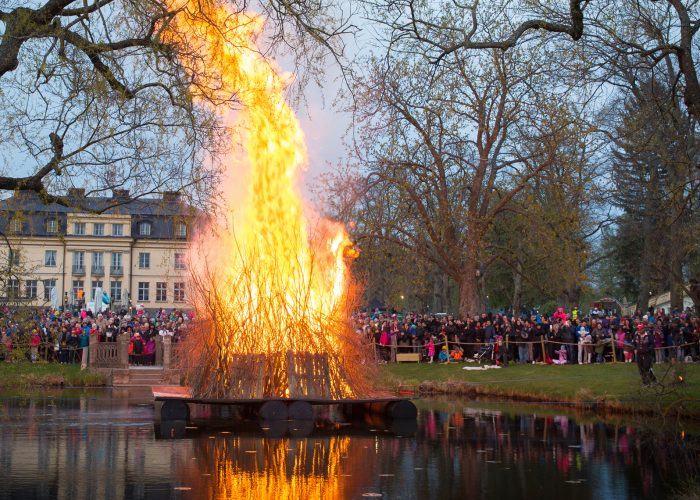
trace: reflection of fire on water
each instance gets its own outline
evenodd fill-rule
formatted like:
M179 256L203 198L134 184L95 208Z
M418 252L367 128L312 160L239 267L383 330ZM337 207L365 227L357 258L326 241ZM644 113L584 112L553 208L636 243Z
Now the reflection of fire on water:
M200 80L192 85L194 96L216 99L206 92L233 93L244 105L245 146L250 173L249 193L241 210L218 223L193 243L190 253L190 300L196 311L198 327L189 337L181 357L185 378L196 396L215 398L244 398L315 396L336 399L368 394L367 353L347 323L352 297L346 260L357 255L342 226L324 221L311 239L296 185L297 173L307 159L301 126L284 99L285 81L257 49L254 41L262 28L262 19L251 14L234 13L214 0L184 3L173 0L173 6L184 7L172 20L165 37L183 46L182 61ZM228 202L235 202L233 191L228 193ZM223 228L235 225L235 232Z
M373 470L366 465L374 460L374 438L362 438L343 436L334 436L314 439L262 439L258 437L223 437L185 442L177 470L180 484L186 484L199 498L220 499L243 498L256 499L317 499L358 498L373 478ZM196 463L191 460L192 456L198 457Z

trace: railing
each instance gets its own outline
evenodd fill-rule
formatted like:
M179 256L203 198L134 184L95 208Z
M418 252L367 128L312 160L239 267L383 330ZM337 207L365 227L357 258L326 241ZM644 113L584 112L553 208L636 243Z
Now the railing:
M85 273L85 267L81 265L73 265L72 268L72 274L75 275L84 275Z
M110 267L110 275L113 276L119 276L123 275L123 267L121 266L114 266Z
M129 346L130 340L127 334L122 334L117 337L116 342L98 342L90 343L89 348L89 366L97 368L128 368L130 363L130 358L134 361L135 357L140 355L129 354ZM172 339L169 337L162 337L158 335L156 338L156 349L153 357L153 361L156 366L161 366L166 369L170 368L171 360L171 351Z
M89 358L91 366L102 368L117 368L122 366L122 361L120 355L120 347L122 347L122 342L102 342L89 345Z
M104 266L92 266L91 269L91 275L96 276L104 276Z

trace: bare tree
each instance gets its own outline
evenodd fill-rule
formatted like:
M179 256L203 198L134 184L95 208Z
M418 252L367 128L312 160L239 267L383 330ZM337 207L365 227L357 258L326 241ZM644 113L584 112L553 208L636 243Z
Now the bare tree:
M216 158L229 144L228 133L215 106L238 106L235 88L213 93L217 80L198 73L202 68L183 66L182 61L197 58L196 47L189 47L186 34L172 34L169 22L182 9L196 9L196 2L157 0L37 0L33 2L5 2L0 8L0 21L4 29L0 43L0 145L0 191L34 191L46 202L66 203L60 192L76 183L87 188L87 194L99 194L117 188L130 189L133 197L188 188L186 192L203 201L217 178ZM283 0L271 0L258 6L275 17L266 30L270 47L299 47L297 62L320 65L324 53L343 55L337 35L352 29L343 18L334 17L330 3L301 1L291 4ZM250 7L245 0L232 6L242 12ZM196 104L206 97L215 107Z
M675 88L681 95L690 115L700 119L700 83L697 72L697 48L696 37L700 20L700 6L694 1L672 0L570 0L566 3L543 0L503 0L492 2L455 3L452 9L435 9L433 3L416 0L383 1L367 0L372 16L387 27L390 43L396 43L408 38L420 43L423 51L435 63L440 63L447 56L455 52L489 49L509 50L519 45L528 45L544 39L552 42L547 49L551 56L566 60L576 51L585 55L573 67L578 77L586 77L592 68L605 67L613 58L628 57L643 59L646 66L651 67L671 60L678 80ZM565 50L552 51L558 42Z
M422 63L422 58L411 56L412 46L393 46L386 64L374 62L365 78L357 81L355 111L360 131L353 151L365 177L363 190L376 199L389 199L390 208L381 219L362 221L363 237L380 239L405 248L435 265L449 276L458 286L460 315L475 314L481 310L484 273L488 266L486 248L491 227L497 216L508 208L515 197L555 161L558 145L571 127L570 118L558 108L554 98L543 99L549 89L543 67L532 51L529 56L518 50L507 52L492 49L486 57L473 58L463 54L452 54L449 66L436 70Z

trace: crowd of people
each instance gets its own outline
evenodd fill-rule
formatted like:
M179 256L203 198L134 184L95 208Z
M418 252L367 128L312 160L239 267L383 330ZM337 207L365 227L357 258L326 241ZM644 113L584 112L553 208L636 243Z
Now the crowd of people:
M379 362L394 362L399 353L411 353L428 362L444 362L488 360L497 365L513 363L582 364L615 361L632 363L648 358L648 362L691 361L700 358L700 318L688 311L667 313L663 309L627 316L595 309L583 316L576 307L569 312L560 307L554 314L546 315L535 311L518 315L494 313L487 313L462 319L447 314L391 313L378 311L353 315L353 321L357 332L374 345ZM7 308L0 311L0 359L13 359L13 355L26 357L32 361L42 360L61 363L85 363L87 347L94 342L115 342L120 335L126 335L129 340L130 362L137 364L153 364L157 336L171 336L174 343L180 339L192 318L190 313L180 310L150 312L138 306L135 310L105 311L95 314L88 310L37 310L20 314Z
M133 310L110 311L109 309L96 314L87 309L73 310L47 309L30 311L5 308L0 312L0 359L8 360L25 357L34 362L41 360L60 363L87 363L87 348L91 343L104 342L116 342L119 335L126 335L129 340L129 351L130 361L135 364L152 364L155 360L155 340L157 336L171 336L174 343L178 341L185 331L191 318L189 313L180 310L149 312L142 307L138 307Z
M376 346L378 359L383 362L395 362L397 353L412 352L429 362L448 362L479 359L485 351L494 363L500 365L507 362L561 364L582 364L612 361L629 362L639 361L641 356L651 355L656 363L694 360L699 356L700 319L688 311L667 313L663 309L627 316L595 309L583 316L576 307L569 311L560 308L550 316L535 311L518 315L487 313L461 320L450 315L432 315L409 312L404 314L382 312L377 310L372 313L358 313L353 318L356 331Z

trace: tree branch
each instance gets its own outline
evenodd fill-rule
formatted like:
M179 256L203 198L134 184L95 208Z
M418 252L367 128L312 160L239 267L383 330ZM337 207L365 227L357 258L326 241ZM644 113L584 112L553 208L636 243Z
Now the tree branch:
M8 177L0 176L0 190L16 190L33 191L37 193L47 192L43 181L46 176L53 171L58 175L61 175L60 163L63 159L63 150L64 148L63 141L56 133L51 133L49 137L53 150L53 154L51 160L34 174L26 177Z
M438 47L441 51L435 62L439 63L444 57L460 49L497 49L506 50L514 47L527 32L537 30L567 34L575 41L579 40L583 34L584 27L583 20L582 0L569 0L569 8L570 24L565 24L553 22L542 19L533 19L522 22L507 39L496 41L473 41L472 37L476 30L473 28L463 41L449 45L438 44L425 38L416 31L416 35L420 41L430 43Z

